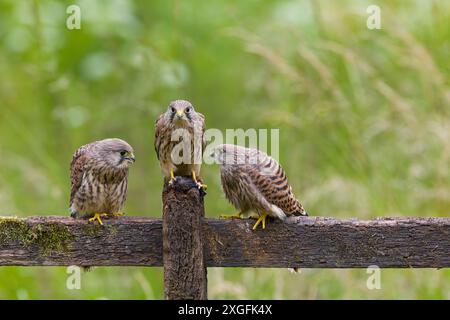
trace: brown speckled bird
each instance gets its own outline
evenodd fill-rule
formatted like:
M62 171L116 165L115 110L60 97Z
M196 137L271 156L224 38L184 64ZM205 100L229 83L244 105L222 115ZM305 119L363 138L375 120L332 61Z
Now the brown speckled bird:
M227 198L240 212L236 215L223 217L228 218L241 218L241 216L252 212L257 213L258 219L253 228L254 231L262 221L262 228L265 229L265 221L267 216L278 218L284 220L287 216L296 215L306 216L307 214L300 202L295 198L284 171L278 162L263 152L258 150L229 144L226 144L215 147L212 155L219 163L221 167L221 172L222 188Z
M78 149L73 156L70 169L71 173L71 182L70 211L72 217L76 218L80 216L84 218L90 218L89 221L97 221L102 224L101 216L117 216L122 215L121 211L125 202L126 198L128 182L128 170L130 165L136 161L133 152L133 148L126 142L120 139L104 139L106 140L97 141L83 146Z
M204 130L205 132L205 119L203 114L195 111L191 103L185 100L175 100L169 104L167 111L159 116L155 124L155 151L160 162L160 166L164 176L168 179L171 185L178 176L191 176L198 187L206 189L206 185L197 180L200 174L203 151L205 147Z

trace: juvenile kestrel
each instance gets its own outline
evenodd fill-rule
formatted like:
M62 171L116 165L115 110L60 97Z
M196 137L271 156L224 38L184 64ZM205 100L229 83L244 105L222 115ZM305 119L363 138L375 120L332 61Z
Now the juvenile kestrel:
M295 215L307 216L307 212L295 197L289 184L285 173L279 163L265 153L256 149L246 148L239 146L229 144L225 144L214 148L213 155L220 165L221 169L221 178L223 190L227 198L239 211L238 215L230 216L239 218L243 215L253 212L257 213L258 217L257 221L253 227L254 231L262 221L262 228L265 229L265 221L267 216L269 216L283 220L288 216Z
M174 181L176 176L191 176L198 187L206 189L206 186L196 179L200 174L203 151L205 147L204 133L205 129L205 119L203 114L195 111L191 103L185 100L175 100L169 104L167 111L159 116L155 124L155 150L164 176L168 179L171 185Z
M104 139L106 140L97 141L83 146L78 149L73 156L70 169L71 173L71 183L70 210L71 216L75 218L80 216L84 218L90 218L89 221L97 221L102 225L101 216L113 216L122 215L121 211L125 202L126 198L128 182L128 171L129 167L135 160L132 147L126 142L120 139Z

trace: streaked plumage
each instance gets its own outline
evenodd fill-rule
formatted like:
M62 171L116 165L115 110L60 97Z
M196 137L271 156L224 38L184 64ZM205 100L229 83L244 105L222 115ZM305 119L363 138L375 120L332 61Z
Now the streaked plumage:
M155 151L160 162L160 166L164 176L172 182L176 176L185 176L192 175L195 182L200 173L203 151L205 147L204 133L205 129L205 119L203 114L195 111L191 103L185 100L175 100L169 104L168 110L159 116L155 124ZM175 157L179 155L183 155L183 152L177 153L176 146L180 147L181 141L190 141L190 155L176 161ZM180 132L181 136L175 137ZM197 183L201 187L201 183Z
M269 156L265 153L256 149L246 148L228 144L218 146L214 150L214 156L219 161L221 168L221 177L223 190L228 200L243 214L254 212L263 218L263 229L265 226L265 215L284 220L287 216L296 215L307 215L306 211L294 195L291 187L288 182L285 172L277 161Z
M120 213L126 200L128 181L128 171L129 165L135 161L132 147L126 142L120 139L106 139L88 144L81 147L75 152L70 166L71 176L70 212L72 217L91 217L99 214L108 215L112 215ZM95 218L101 223L99 217Z

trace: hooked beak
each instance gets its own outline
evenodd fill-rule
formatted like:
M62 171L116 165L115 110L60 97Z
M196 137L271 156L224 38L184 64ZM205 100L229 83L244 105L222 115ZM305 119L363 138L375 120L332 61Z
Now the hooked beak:
M137 160L136 159L133 153L132 153L128 156L123 158L126 160L132 163L133 163Z
M183 119L184 115L185 115L184 110L178 110L176 113L176 119L179 120Z

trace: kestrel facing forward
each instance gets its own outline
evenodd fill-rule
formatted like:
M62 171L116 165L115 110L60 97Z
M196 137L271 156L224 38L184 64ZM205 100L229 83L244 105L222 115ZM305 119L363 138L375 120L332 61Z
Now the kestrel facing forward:
M132 147L126 142L120 139L108 139L97 141L83 146L78 149L73 156L70 169L71 173L71 183L70 208L71 216L75 218L80 216L85 217L90 217L89 221L97 221L102 225L101 216L108 216L121 215L121 211L125 202L126 198L128 182L128 171L129 167L135 160Z
M177 100L170 103L166 112L160 115L155 124L155 150L164 176L169 180L169 184L173 183L177 176L186 176L190 175L199 188L205 188L207 187L197 180L200 173L203 151L205 147L204 133L205 129L205 119L203 114L195 111L191 103L185 100Z
M297 215L307 216L306 211L300 203L295 197L289 184L286 175L284 171L277 161L261 151L234 145L225 144L219 146L214 149L213 155L219 163L221 167L221 178L223 190L227 198L240 212L236 215L231 217L241 217L241 215L253 212L257 213L259 217L253 228L254 231L262 221L262 228L265 229L265 221L267 216L269 216L283 220L288 216Z

